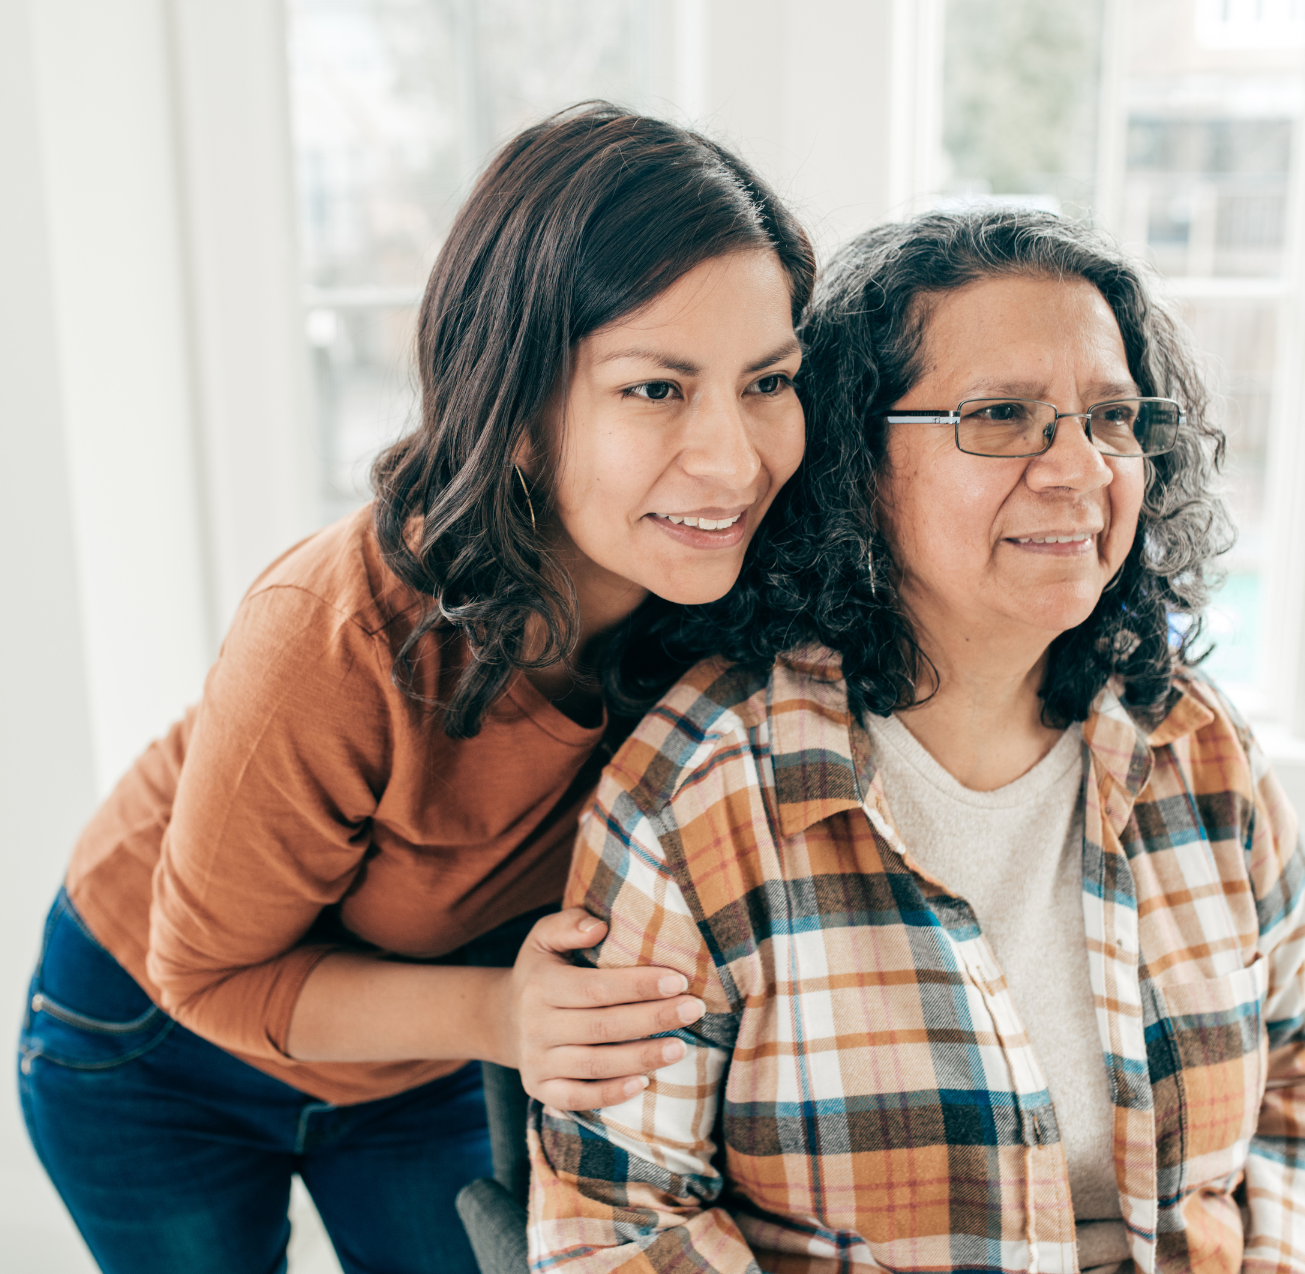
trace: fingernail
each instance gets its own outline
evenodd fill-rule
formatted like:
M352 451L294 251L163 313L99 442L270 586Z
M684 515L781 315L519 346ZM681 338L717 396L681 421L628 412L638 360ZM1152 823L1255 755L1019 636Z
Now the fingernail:
M644 1076L639 1076L626 1082L623 1089L624 1093L627 1097L632 1097L646 1088L649 1082L648 1078Z
M663 1060L669 1063L680 1060L684 1055L686 1050L684 1044L678 1040L671 1040L663 1047L662 1054Z
M705 1004L696 998L685 1001L679 1008L679 1016L682 1022L687 1024L695 1021L705 1012Z
M582 933L587 933L602 925L603 922L591 916L589 916L579 922L578 927Z
M658 983L658 989L664 996L668 996L682 993L688 989L688 979L682 974L664 976Z

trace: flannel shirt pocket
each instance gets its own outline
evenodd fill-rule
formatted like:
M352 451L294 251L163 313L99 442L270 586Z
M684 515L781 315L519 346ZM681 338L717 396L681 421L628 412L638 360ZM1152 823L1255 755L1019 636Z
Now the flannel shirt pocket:
M1267 1040L1261 1017L1269 979L1268 961L1259 958L1246 967L1218 978L1162 983L1156 989L1163 1005L1162 1023L1172 1060L1172 1083L1153 1082L1156 1099L1156 1126L1160 1166L1181 1166L1181 1179L1174 1184L1181 1195L1199 1188L1232 1190L1240 1177L1258 1121L1266 1078Z

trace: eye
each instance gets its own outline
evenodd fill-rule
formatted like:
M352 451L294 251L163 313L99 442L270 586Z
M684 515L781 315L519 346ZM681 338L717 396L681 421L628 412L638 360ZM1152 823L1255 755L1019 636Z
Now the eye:
M792 386L792 379L783 373L772 373L756 381L749 387L748 392L761 396L774 397L787 388Z
M1117 402L1097 406L1091 409L1092 418L1101 422L1105 422L1132 425L1136 414L1134 407L1126 402Z
M671 381L648 381L623 390L623 397L635 397L657 402L664 401L678 394L677 388Z
M967 417L994 423L1011 423L1023 421L1028 414L1025 404L1017 401L991 402L981 406L977 405L967 413Z

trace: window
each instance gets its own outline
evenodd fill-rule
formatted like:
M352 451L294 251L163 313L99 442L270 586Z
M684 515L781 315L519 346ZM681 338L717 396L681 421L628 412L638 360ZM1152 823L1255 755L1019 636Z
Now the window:
M1207 667L1250 711L1266 710L1266 585L1272 570L1274 508L1267 475L1274 434L1286 406L1274 400L1294 244L1290 208L1293 154L1303 101L1298 35L1305 31L1305 6L1295 3L1188 0L1147 0L1132 7L1121 81L1124 171L1115 228L1130 247L1147 255L1165 278L1209 364L1229 441L1227 478L1240 538L1226 561L1227 580L1210 615L1210 634L1217 647Z
M432 262L472 178L497 142L547 111L593 96L635 102L647 95L647 0L288 0L290 91L304 281L305 332L310 353L317 433L323 465L322 520L330 520L368 498L367 471L376 451L411 426L416 406L411 355L417 307Z

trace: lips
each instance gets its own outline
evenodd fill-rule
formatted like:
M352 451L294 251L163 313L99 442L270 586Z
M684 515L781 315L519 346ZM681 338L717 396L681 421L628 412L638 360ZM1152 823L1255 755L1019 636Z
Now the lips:
M1057 544L1076 543L1093 540L1095 533L1085 532L1068 532L1066 533L1047 534L1021 537L1006 537L1019 544Z
M683 546L698 549L724 549L739 544L743 539L748 525L747 508L735 511L714 509L685 514L670 514L654 513L647 515L647 520L661 532Z
M707 531L712 531L726 528L733 525L742 516L742 512L726 517L717 518L698 515L682 514L657 513L652 516L660 519L664 519L676 525L681 524Z

